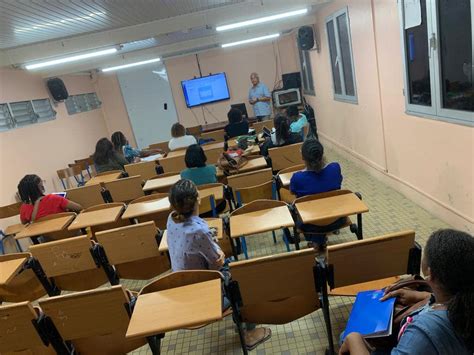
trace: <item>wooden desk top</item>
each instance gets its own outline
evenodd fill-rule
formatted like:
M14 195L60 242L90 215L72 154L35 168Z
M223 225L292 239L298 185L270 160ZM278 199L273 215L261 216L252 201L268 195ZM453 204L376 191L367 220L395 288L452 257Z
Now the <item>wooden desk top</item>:
M35 237L51 233L58 232L65 229L75 218L74 214L69 216L67 216L40 221L35 222L28 225L21 231L17 235L16 233L15 239L19 239L31 237Z
M209 227L213 227L217 229L217 239L222 241L223 237L223 223L222 219L218 218L205 218L206 222L208 223ZM159 247L159 251L162 252L167 252L168 250L167 234L167 230L164 230L162 238Z
M122 216L122 219L127 219L140 217L145 215L152 214L164 211L170 210L171 208L170 203L168 197L163 197L165 198L160 198L155 200L147 201L129 204L127 208Z
M146 192L150 191L157 190L155 189L170 187L175 183L181 179L180 175L178 174L176 175L168 176L166 177L147 180L142 190Z
M15 224L7 226L4 232L6 236L13 235L17 234L25 228L25 225L18 223L19 224Z
M201 147L202 147L204 151L215 149L224 149L224 142L213 142L215 143L210 143L202 145Z
M352 193L340 195L304 202L296 203L296 208L304 224L305 223L314 223L326 219L344 217L360 213L368 212L369 210L365 203Z
M118 220L125 206L115 206L99 210L85 212L81 212L71 224L67 230L73 230L96 226L105 224L112 223Z
M183 156L183 160L186 152L186 149L180 149L176 150L168 152L166 156L161 158L162 159L164 159L179 156Z
M291 227L295 225L291 214L287 206L278 207L232 216L230 218L230 230L232 238L236 238L278 229L285 227Z
M267 163L264 157L260 157L253 159L249 160L247 164L242 167L239 171L239 173L242 173L251 171L265 168L267 167ZM218 168L217 169L217 177L222 176L224 175L222 171Z
M290 185L290 181L293 175L296 171L292 172L290 172L282 174L279 174L278 176L282 186L284 187L288 187Z
M99 176L95 176L86 182L86 185L93 185L111 181L115 180L120 178L122 174L121 172L115 172L117 173L113 173Z
M138 297L127 331L126 338L136 338L149 336L216 321L222 318L222 302L221 281L217 279L142 295Z
M27 259L27 257L22 257L24 258L19 258L17 259L0 262L0 285L4 285L11 281L12 278L20 271Z

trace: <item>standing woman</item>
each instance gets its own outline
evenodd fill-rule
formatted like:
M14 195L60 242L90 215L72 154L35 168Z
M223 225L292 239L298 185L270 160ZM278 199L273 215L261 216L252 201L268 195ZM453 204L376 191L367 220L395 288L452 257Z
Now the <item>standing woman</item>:
M122 154L117 153L111 141L106 138L101 138L97 143L93 158L97 173L116 170L124 170L124 166L129 163Z
M259 122L260 121L270 118L272 111L270 103L271 99L271 95L267 86L260 82L258 74L254 72L250 76L252 86L249 90L249 96L248 94L249 103L253 106L254 114Z
M23 176L18 185L18 191L20 198L23 203L20 208L20 219L23 224L29 223L46 216L67 211L71 211L78 212L82 210L82 206L61 196L53 194L45 194L45 190L43 181L39 176L32 174Z

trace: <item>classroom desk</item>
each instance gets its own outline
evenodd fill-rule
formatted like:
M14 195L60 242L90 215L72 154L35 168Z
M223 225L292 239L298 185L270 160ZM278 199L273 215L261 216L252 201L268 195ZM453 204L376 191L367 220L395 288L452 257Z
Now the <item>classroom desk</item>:
M199 189L199 187L198 186L198 190L200 198L202 198L206 197L210 195L214 195L214 198L216 201L225 199L224 198L224 187L222 186L214 186L216 187L212 187L203 189Z
M142 162L146 162L155 161L160 159L163 158L163 154L154 154L149 156L140 158L141 163Z
M245 165L240 169L239 169L238 173L243 173L252 171L262 169L267 167L267 163L264 157L259 157L254 159L250 159L246 165ZM224 175L223 171L218 168L217 169L217 177L224 176Z
M221 281L216 279L184 286L168 289L138 296L126 334L126 338L133 338L144 337L161 334L171 331L216 321L222 318L222 294Z
M19 258L17 259L0 262L0 286L6 284L11 281L16 274L20 271L27 260L29 258L25 257L23 258Z
M293 175L296 171L292 171L294 172L291 172L280 174L278 176L279 179L282 187L287 187L290 185L290 181Z
M4 232L6 236L14 235L18 233L24 229L25 227L25 225L18 223L19 224L15 224L7 226Z
M151 179L146 181L145 185L143 187L143 191L146 192L154 191L155 190L170 187L182 178L179 176L181 175L177 174L175 175L159 178Z
M127 219L131 219L168 210L170 210L171 206L168 197L160 198L155 200L140 202L129 204L122 216L123 220Z
M15 239L32 238L33 243L36 244L38 243L36 237L52 233L59 232L66 229L71 223L75 217L74 215L66 216L34 222L28 225L21 231L15 235Z
M117 172L113 173L99 176L95 176L93 177L84 184L86 185L93 185L107 182L119 179L122 175L122 172Z
M287 206L281 206L262 210L233 216L230 217L230 230L231 238L236 238L279 229L294 226L294 221L290 212Z
M296 203L295 206L300 217L303 223L314 224L321 221L343 217L347 217L351 215L357 214L357 220L358 230L357 235L358 239L362 239L362 213L368 212L369 210L366 204L353 193L346 194L323 198L304 202Z
M223 241L223 220L219 218L205 218L205 221L208 223L209 227L213 227L217 229L217 236L218 243ZM159 251L162 252L167 252L168 250L167 234L167 230L166 229L163 233L161 241L159 247Z
M83 229L89 227L93 227L106 224L112 223L117 221L125 207L123 206L113 206L113 207L92 211L81 212L71 224L69 225L68 230L72 230Z
M210 143L201 145L201 146L203 149L205 151L213 149L217 149L219 148L223 150L224 148L224 142L216 142L212 143L212 142Z

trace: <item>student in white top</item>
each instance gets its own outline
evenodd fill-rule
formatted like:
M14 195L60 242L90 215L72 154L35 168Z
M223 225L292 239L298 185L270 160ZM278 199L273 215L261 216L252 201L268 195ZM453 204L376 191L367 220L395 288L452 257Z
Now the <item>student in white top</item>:
M186 130L184 126L179 123L174 123L171 129L171 134L173 138L170 140L168 145L170 152L179 149L186 148L193 144L197 144L196 138L190 135L186 135Z

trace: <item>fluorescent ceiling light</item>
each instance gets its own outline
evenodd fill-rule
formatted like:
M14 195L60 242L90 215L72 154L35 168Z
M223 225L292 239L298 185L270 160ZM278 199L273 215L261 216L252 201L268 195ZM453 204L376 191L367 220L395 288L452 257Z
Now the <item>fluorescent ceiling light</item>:
M278 33L270 35L269 35L240 41L230 43L222 44L221 47L223 48L235 46L243 44L245 44L260 41L268 39L275 38L279 37L281 35Z
M72 62L104 55L111 54L117 52L117 48L109 48L111 49L102 50L79 55L72 56L54 60L47 61L29 65L25 65L25 68L29 70L41 68L54 65Z
M273 21L289 17L306 14L309 10L305 8L305 9L296 10L269 16L259 18L251 20L216 27L216 31L224 31L244 27Z
M54 21L37 24L31 27L22 27L14 29L14 32L17 33L27 32L40 30L45 28L61 26L68 23L72 22L83 21L92 19L96 16L100 16L105 15L105 12L93 12L95 13L90 13L88 14L90 15L71 18L65 18L59 21Z
M158 62L162 59L159 58L154 58L156 59L152 59L144 61L136 62L128 64L112 67L102 69L102 72L106 72L110 71L123 69L126 68L133 67L137 66L151 63Z

